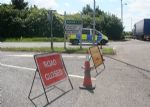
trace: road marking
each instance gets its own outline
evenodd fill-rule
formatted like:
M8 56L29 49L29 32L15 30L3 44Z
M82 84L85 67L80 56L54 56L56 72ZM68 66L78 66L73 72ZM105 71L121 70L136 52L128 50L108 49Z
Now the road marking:
M87 56L85 55L62 55L63 58L74 58L83 59ZM34 57L34 55L31 55L24 54L20 55L7 55L5 56L9 56L12 57L10 56L17 57L26 57L27 58Z
M11 65L4 64L0 63L1 66L13 68L21 69L28 70L35 71L36 69L24 67ZM83 79L85 77L83 76L75 75L69 74L69 77L79 78ZM96 80L96 78L91 78L91 80Z
M79 56L75 55L62 55L63 58L75 58L82 59L86 58L86 55L77 55Z
M10 56L15 57L33 57L35 55L30 55L25 54L21 55L7 55L5 56L9 56L12 57Z
M17 66L4 64L0 63L1 66L13 68L22 69L35 71L35 69L24 67Z
M84 77L85 76L74 75L69 74L69 77L81 78L82 80ZM91 78L91 80L96 80L96 78Z

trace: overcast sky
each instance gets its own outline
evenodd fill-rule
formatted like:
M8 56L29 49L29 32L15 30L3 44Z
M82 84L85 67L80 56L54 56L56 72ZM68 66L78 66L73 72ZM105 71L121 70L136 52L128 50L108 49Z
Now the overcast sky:
M123 4L127 3L127 5L123 5L123 11L124 9L123 16L123 20L125 28L125 31L131 31L131 27L133 27L134 23L138 21L143 19L144 18L150 18L150 11L149 13L150 5L150 0L123 0ZM34 5L34 4L41 8L54 9L58 11L59 13L63 14L65 10L68 13L73 13L82 11L82 7L86 5L86 4L90 4L93 9L93 0L23 0L26 1L30 4L28 5ZM120 18L121 16L121 0L96 0L96 6L99 6L100 9L106 12L108 12L114 14ZM10 3L11 0L0 0L0 3Z

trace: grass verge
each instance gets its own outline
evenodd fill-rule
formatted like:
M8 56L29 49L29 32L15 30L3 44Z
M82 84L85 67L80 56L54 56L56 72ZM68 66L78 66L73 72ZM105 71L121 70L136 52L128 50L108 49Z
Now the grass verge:
M6 42L49 42L50 40L50 38L46 37L35 37L31 38L7 38L3 41ZM64 40L64 38L53 37L53 41L56 42L63 42Z
M65 50L66 49L62 48L55 47L53 52L49 47L45 47L39 48L35 47L37 48L0 48L1 51L16 51L31 52L52 52L67 53L78 53L83 54L87 52L87 48L79 49L81 48L69 48ZM113 49L114 48L103 48L102 51L103 55L104 54L114 55L115 53Z
M110 55L115 55L116 54L116 50L115 50L112 48L103 48L102 51L103 54Z

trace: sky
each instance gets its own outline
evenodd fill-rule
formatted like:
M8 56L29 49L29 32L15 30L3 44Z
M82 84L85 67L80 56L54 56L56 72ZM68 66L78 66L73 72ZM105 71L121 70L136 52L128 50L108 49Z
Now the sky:
M135 23L145 18L150 18L150 14L149 10L150 8L150 0L122 0L123 2L123 24L126 32L127 31L131 31L131 30L133 27L134 23ZM68 14L72 13L81 12L83 7L87 4L89 4L93 9L93 1L95 0L23 0L29 3L29 5L34 5L34 4L38 6L39 8L43 8L57 10L58 13L63 14L65 10ZM100 6L98 7L105 12L110 13L115 15L119 18L121 19L121 0L96 0L96 6ZM11 0L0 0L0 3L11 3ZM128 5L125 5L126 4Z

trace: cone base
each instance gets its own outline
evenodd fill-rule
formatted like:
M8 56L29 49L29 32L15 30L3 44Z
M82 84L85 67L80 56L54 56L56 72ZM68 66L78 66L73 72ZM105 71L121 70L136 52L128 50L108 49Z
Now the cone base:
M94 90L95 88L96 87L88 86L79 86L80 89L90 90Z

